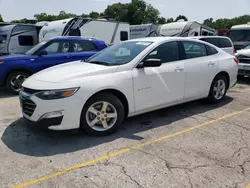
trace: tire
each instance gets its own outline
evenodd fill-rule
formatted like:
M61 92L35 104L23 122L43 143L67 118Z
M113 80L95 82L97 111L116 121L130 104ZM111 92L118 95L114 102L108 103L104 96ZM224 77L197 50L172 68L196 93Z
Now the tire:
M209 94L207 98L207 100L209 103L213 103L214 104L218 103L222 100L223 100L227 92L228 88L227 85L228 87L228 82L229 82L225 75L221 74L220 74L216 76L213 81L210 88ZM218 86L217 84L219 83L223 83L224 85L224 89L221 89L221 93L218 97L218 95L216 95L216 89L214 89Z
M6 86L9 91L10 92L14 94L18 94L20 92L21 86L24 80L30 76L30 74L26 72L22 71L14 71L16 72L11 72L7 78L6 82ZM14 87L13 83L13 81L16 85ZM17 80L18 77L19 80ZM15 81L16 80L16 83Z
M92 136L104 136L109 135L115 132L122 124L124 120L125 116L125 110L123 105L121 101L114 95L110 93L99 93L90 98L87 102L83 108L81 115L80 130ZM106 105L103 105L105 102L107 107L107 103L108 105L107 109L104 114L103 108ZM92 120L98 121L95 125L91 127L91 122L95 122ZM108 118L108 116L113 115L117 113L116 117L112 118ZM106 129L104 125L104 124L106 121ZM94 107L94 111L89 109L93 109ZM109 127L107 130L107 126ZM93 111L94 113L91 112ZM102 120L105 119L104 121Z

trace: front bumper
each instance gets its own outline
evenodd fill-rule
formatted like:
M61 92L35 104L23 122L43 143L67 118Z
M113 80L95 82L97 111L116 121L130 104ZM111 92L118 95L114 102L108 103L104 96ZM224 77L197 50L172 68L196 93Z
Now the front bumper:
M43 119L36 122L34 121L29 120L29 119L24 116L25 123L29 125L30 126L40 129L45 129L45 130L49 128L51 126L58 126L62 123L63 117L64 116L53 118Z
M64 130L75 129L79 128L80 124L81 113L83 106L83 101L79 98L73 95L73 96L67 98L52 100L42 100L34 95L26 96L19 95L20 102L22 109L22 113L23 117L35 126L40 127L47 128L51 130Z
M238 75L249 76L250 76L250 64L240 63L239 62L239 66Z

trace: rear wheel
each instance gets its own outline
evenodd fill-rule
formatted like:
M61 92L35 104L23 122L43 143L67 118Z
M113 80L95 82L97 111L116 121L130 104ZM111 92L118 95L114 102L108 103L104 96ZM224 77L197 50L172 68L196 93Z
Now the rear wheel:
M26 79L31 75L26 72L22 71L17 71L10 73L10 74L7 79L6 82L6 86L10 92L12 92L14 94L18 94L20 92L22 84L25 80Z
M221 101L225 96L227 92L228 87L227 89L228 82L227 78L223 74L219 74L221 75L216 76L213 81L211 85L210 92L209 91L209 96L207 98L209 102L213 103L217 103Z
M124 119L125 115L125 111L123 105L119 99L115 96L109 93L101 93L94 96L90 99L87 102L82 111L81 120L81 124L80 128L85 132L91 135L96 136L101 136L108 135L116 131L121 125Z

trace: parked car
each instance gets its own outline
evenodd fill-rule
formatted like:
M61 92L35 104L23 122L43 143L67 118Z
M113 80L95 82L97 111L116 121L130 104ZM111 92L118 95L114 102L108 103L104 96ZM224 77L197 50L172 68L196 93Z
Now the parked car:
M24 118L36 124L45 126L52 130L62 130L79 128L92 135L104 135L112 133L119 128L125 118L151 111L198 99L206 98L213 103L220 102L226 94L227 90L235 85L237 80L238 62L235 57L212 45L195 39L172 37L150 37L152 38L136 39L112 45L101 52L91 57L84 63L79 61L50 68L42 71L31 76L23 83L23 87L20 93L20 100Z
M46 41L42 42L37 45L28 51L24 54L13 55L3 56L0 57L0 84L5 86L14 93L18 93L20 91L22 82L28 77L34 73L53 66L68 62L79 60L83 60L87 59L99 51L100 51L107 47L104 41L95 39L88 38L74 37L59 37Z
M235 54L239 61L239 65L238 78L242 78L246 76L250 76L250 45L241 50L238 50L236 54Z
M233 43L230 38L221 36L204 36L200 37L195 37L196 39L204 41L214 45L220 48L230 54L233 55L235 54L235 50L233 44Z

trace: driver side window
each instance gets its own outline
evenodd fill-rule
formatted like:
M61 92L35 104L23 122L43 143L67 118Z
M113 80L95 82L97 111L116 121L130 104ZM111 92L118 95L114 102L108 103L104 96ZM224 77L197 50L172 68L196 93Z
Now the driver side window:
M65 53L68 53L69 51L69 42L67 41L56 41L58 42L53 42L42 50L46 50L48 53L49 54Z
M166 63L180 60L179 51L179 49L178 42L174 41L173 42L169 42L162 44L157 47L149 54L148 55L145 59L145 60L150 59L159 59L163 62L161 63Z

